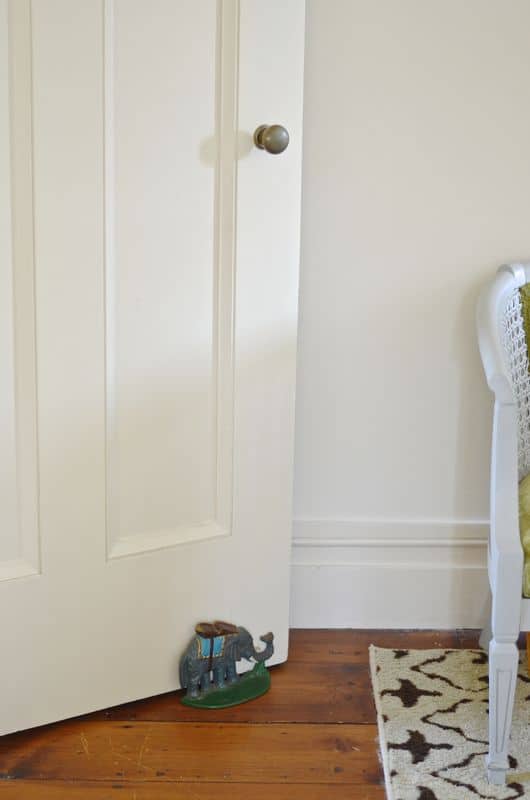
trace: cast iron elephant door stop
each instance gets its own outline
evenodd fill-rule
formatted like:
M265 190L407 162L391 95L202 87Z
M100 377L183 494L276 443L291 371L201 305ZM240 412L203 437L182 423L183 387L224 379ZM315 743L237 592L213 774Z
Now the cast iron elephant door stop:
M187 689L187 695L181 700L184 704L199 708L220 708L234 706L251 700L265 693L270 688L270 675L264 663L274 653L273 634L269 632L259 638L267 645L263 651L257 651L254 646L252 636L245 628L221 621L216 621L212 623L202 622L196 625L195 630L196 634L189 643L180 661L180 676L181 686ZM236 665L241 659L252 660L257 662L251 671L238 676Z

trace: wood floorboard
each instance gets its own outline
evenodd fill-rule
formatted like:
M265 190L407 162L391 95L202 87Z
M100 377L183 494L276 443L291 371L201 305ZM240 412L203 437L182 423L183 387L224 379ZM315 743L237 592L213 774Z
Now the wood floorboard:
M354 663L299 662L296 669L293 662L271 668L272 690L251 703L222 710L195 709L181 704L181 692L176 692L107 710L98 716L111 720L132 721L216 722L263 723L375 723L375 713L371 697L371 688L368 664Z
M42 732L40 736L24 734L15 736L8 746L0 749L3 777L14 779L31 777L46 780L110 780L139 781L148 780L189 782L284 783L379 783L379 765L374 746L375 727L365 725L263 725L203 723L122 723L97 721L63 723Z
M234 784L216 783L203 783L185 784L150 782L120 784L116 782L44 782L22 780L10 783L0 789L2 800L239 800L239 798L246 800L284 800L385 800L385 791L382 785L374 786L345 784L291 785L286 784L281 786L272 784L254 785L240 785L241 791Z
M193 710L180 704L180 691L127 704L68 721L0 738L0 800L106 800L166 800L170 797L185 800L238 800L252 793L253 799L303 800L381 800L385 797L376 744L377 734L368 665L369 644L392 648L477 647L477 632L338 630L295 630L291 632L289 662L272 669L272 688L268 694L251 703L222 711Z

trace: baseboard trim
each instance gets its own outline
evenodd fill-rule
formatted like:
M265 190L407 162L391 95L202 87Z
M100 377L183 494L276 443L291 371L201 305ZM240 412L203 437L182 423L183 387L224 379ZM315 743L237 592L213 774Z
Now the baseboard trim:
M487 558L488 522L484 520L432 519L297 519L293 525L291 623L295 627L401 627L428 628L481 627L488 603Z

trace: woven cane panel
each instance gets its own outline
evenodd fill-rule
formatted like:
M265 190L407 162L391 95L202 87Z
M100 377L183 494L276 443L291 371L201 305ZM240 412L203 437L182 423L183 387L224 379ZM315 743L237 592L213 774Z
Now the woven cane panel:
M522 306L519 290L515 290L508 301L501 322L501 327L504 347L507 355L509 370L518 411L518 459L519 481L530 472L530 376L527 344L523 321Z

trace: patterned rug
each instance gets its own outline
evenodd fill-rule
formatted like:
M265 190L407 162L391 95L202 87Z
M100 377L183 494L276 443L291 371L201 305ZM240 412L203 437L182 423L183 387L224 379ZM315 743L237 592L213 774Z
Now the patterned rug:
M530 679L527 674L525 653L521 657L510 749L510 766L505 787L493 786L486 781L485 756L487 751L488 689L488 667L486 654L480 650L393 650L371 647L370 654L373 687L378 716L379 736L388 800L475 800L479 798L501 800L530 797Z

